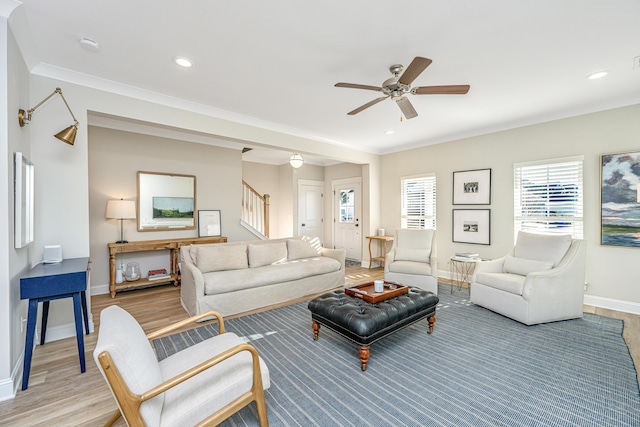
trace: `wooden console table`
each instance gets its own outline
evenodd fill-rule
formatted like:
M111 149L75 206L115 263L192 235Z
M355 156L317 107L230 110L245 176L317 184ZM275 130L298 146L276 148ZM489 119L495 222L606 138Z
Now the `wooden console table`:
M109 287L111 298L115 298L116 292L122 290L136 288L156 284L168 283L173 282L176 287L180 281L178 269L179 250L181 246L196 244L223 243L228 241L226 236L214 236L212 237L197 237L159 240L139 241L124 243L108 243L110 268ZM142 278L136 281L125 281L121 283L115 283L116 267L116 254L123 253L154 251L157 250L168 250L170 257L170 277L165 280L149 280L146 278Z
M370 260L369 269L371 269L373 261L380 261L383 267L385 262L387 251L387 242L393 242L394 238L393 236L366 236L367 239L369 239L369 250ZM378 242L378 246L379 256L373 257L372 254L371 246L374 240Z

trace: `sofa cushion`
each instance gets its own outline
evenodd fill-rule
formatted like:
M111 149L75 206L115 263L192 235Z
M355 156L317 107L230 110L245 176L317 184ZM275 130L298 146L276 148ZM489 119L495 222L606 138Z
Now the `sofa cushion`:
M526 277L521 275L508 273L477 273L475 282L517 295L522 295L523 293Z
M247 246L243 244L235 244L231 245L223 244L215 244L211 245L195 245L197 254L195 264L198 269L203 273L215 271L226 270L246 269L248 267L247 254Z
M511 273L525 276L532 272L545 271L550 269L553 267L553 263L549 261L541 261L533 259L519 258L507 255L504 262L503 269L504 273Z
M248 256L250 269L280 262L286 261L287 257L287 247L286 242L274 242L276 243L260 244L248 244Z
M431 276L431 266L425 262L405 261L395 261L389 264L389 272L398 273Z
M341 263L333 258L323 257L310 258L288 261L270 265L242 270L212 272L203 275L206 295L218 294L297 280L338 271L341 269Z
M287 241L287 251L289 260L293 260L305 258L316 257L320 255L320 247L314 247L310 242L299 239L291 239Z
M514 251L514 256L518 258L523 258L551 262L555 268L561 261L571 245L572 239L571 235L548 235L528 233L519 231L517 241Z

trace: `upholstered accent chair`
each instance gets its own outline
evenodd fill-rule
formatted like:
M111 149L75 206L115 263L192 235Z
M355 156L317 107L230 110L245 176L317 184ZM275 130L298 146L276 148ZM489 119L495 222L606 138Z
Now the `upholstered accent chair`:
M417 287L432 292L437 295L438 290L437 277L437 258L435 230L397 229L391 250L386 256L384 270L384 279L388 281L397 282L407 286Z
M110 306L101 312L98 340L93 356L120 408L106 425L111 425L122 415L129 426L171 426L216 425L255 400L261 426L268 426L267 413L263 390L270 386L269 371L253 346L245 343L235 333L225 333L223 319L218 313L210 311L176 323L146 336L138 323L128 312L117 306ZM150 343L154 339L201 319L213 316L218 319L219 334L158 361Z
M478 262L471 283L471 302L528 325L582 317L583 313L586 255L586 243L580 239L574 239L569 235L546 235L523 232L518 233L517 243L508 255L495 260Z

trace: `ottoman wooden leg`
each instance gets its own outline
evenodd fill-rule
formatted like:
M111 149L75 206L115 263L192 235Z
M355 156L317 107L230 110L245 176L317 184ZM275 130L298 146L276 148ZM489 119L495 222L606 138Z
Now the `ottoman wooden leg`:
M318 323L314 320L312 320L312 326L314 337L314 341L317 341L318 339L319 332L320 328L320 324Z
M365 371L367 366L368 361L370 354L370 350L368 345L363 345L359 347L359 355L361 362L361 367L362 371Z
M433 315L429 316L428 319L429 328L428 329L428 334L432 334L434 327L434 323L435 325L436 317L434 313Z

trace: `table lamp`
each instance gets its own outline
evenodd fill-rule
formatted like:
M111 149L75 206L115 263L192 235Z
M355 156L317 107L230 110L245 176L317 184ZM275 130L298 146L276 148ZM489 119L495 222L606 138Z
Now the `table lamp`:
M122 199L118 200L108 200L106 210L106 219L118 219L120 222L120 240L115 243L128 243L128 241L124 240L123 233L123 221L129 219L136 219L136 210L134 201L126 201Z

